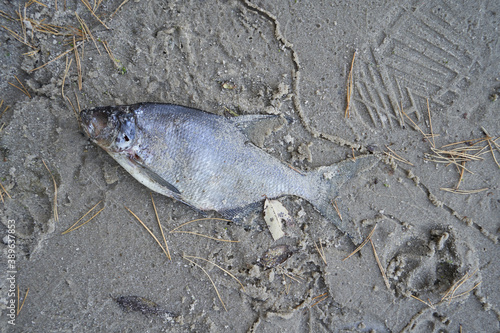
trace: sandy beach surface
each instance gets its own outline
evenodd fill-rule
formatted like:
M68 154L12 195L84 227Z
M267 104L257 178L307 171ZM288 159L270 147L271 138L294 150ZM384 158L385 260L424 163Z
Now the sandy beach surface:
M0 332L500 332L500 326L500 98L500 1L252 1L68 0L0 1L0 8L0 236ZM332 200L353 235L347 235L319 214L309 202L296 197L279 198L294 220L285 226L285 236L274 242L260 211L239 224L220 220L197 221L173 230L186 222L202 218L221 218L216 212L201 213L178 201L150 192L82 133L77 119L79 110L97 106L134 104L140 102L175 103L222 115L273 114L286 120L279 129L271 123L249 140L297 170L306 171L369 154L380 157L374 168L351 179ZM151 197L155 204L171 257L167 256L130 210L163 242ZM62 234L97 204L79 223L102 211L82 227ZM362 249L344 261L359 244L372 235Z

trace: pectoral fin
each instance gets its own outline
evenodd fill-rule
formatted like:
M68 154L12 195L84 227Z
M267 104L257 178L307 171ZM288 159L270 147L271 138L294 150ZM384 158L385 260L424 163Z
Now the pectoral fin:
M138 166L143 170L144 174L148 176L152 182L156 183L160 186L164 187L171 191L175 194L180 195L181 193L176 187L151 170L149 168L142 166L138 164Z

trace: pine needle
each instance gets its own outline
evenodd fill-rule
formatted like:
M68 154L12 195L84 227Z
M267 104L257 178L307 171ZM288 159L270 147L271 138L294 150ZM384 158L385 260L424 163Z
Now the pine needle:
M336 200L332 200L331 202L339 217L341 221L343 220L340 211L336 202Z
M236 243L240 241L238 240L233 240L221 239L210 236L203 234L195 232L189 231L185 231L179 230L177 231L170 231L170 233L181 233L190 234L194 235L211 239L216 241L225 242Z
M473 190L464 190L453 188L440 188L440 190L441 190L457 194L466 195L479 193L484 191L489 190L489 188L485 188Z
M393 156L388 153L384 152L384 153L390 157L391 157L399 161L409 165L414 166L412 163L407 160L403 158L397 154L390 148L388 146L384 146L395 156Z
M10 194L8 192L2 184L0 181L0 186L4 193L10 198L11 198ZM2 200L3 202L3 197ZM1 194L1 190L0 192Z
M159 227L164 241L165 246L168 256L169 260L171 260L171 256L170 254L168 245L164 234L162 226L160 222L160 221L155 204L152 194L151 192L150 194L152 203L157 221Z
M435 306L433 304L426 302L419 298L413 295L409 295L413 298L423 303L429 307L433 309L435 309Z
M381 273L385 284L388 290L390 290L390 286L389 281L385 273L385 271L380 261L375 248L373 241L370 238L370 241L373 251L375 258Z
M212 264L220 269L231 277L239 283L243 290L244 291L245 289L243 285L239 280L238 278L237 278L231 273L215 263L211 261L204 258L193 256L184 255L184 258L190 258L203 260Z
M79 219L71 226L65 231L61 233L63 235L70 232L75 230L81 227L90 221L104 210L105 206L101 209L89 219L80 225L76 227L74 227L92 211L103 201L101 200L96 204L89 210Z
M225 310L227 313L227 309L216 286L214 282L206 270L201 266L195 262L183 256L184 259L190 262L201 269L207 276L212 284L215 290L217 295Z
M341 261L345 261L346 260L362 249L371 238L374 233L375 230L377 226L377 224L375 224L375 225L370 233L367 238L363 241L361 245L360 245L350 254L345 258Z
M82 0L81 0L82 2L87 8L96 19L108 30L109 30L109 27L96 15L94 11L86 1ZM95 9L97 9L96 7Z
M320 246L319 248L315 241L314 242L315 247L318 253L325 264L326 266L327 264L327 262L324 253L323 247L321 241L321 239L319 239L319 242Z
M74 50L74 48L70 48L57 56L53 59L42 65L34 69L29 70L29 73L31 73L42 68L43 68L52 62L57 60ZM77 48L79 46L78 44Z
M231 220L219 218L199 218L201 219L197 219L186 222L178 226L170 231L170 233L171 233L180 228L188 224L195 222L209 220L224 221L228 222L232 222Z
M349 118L350 114L349 112L350 110L350 105L352 96L353 86L353 72L354 62L356 54L356 51L355 51L352 58L351 67L348 75L347 84L347 104L345 112L345 118Z
M76 42L75 36L73 36L73 49L75 56L77 69L78 75L78 86L79 90L82 90L82 71L78 49ZM82 40L82 44L83 46L83 42Z
M313 298L312 300L314 300L318 298L320 298L319 300L312 305L311 304L311 308L314 307L314 306L328 298L328 292L326 292Z
M42 161L45 167L49 173L53 181L54 191L54 201L53 205L54 217L55 222L56 222L60 219L58 218L57 201L57 197L58 191L56 182L54 177L52 173L43 159L42 160Z
M28 296L29 291L29 287L28 287L25 295L24 296L22 303L20 303L20 296L19 285L17 285L17 307L16 316L19 316L20 313Z
M429 102L427 98L426 97L427 106L429 121L430 128L431 132L432 142L432 146L435 147L435 143L434 139L433 128L432 124L431 115L429 104Z
M125 206L124 206L141 224L146 230L153 238L157 243L168 258L169 258L169 255L166 250L160 242L148 227L142 222L137 215L128 208Z
M116 9L109 18L111 19L118 11L122 6L126 4L129 0L124 0Z

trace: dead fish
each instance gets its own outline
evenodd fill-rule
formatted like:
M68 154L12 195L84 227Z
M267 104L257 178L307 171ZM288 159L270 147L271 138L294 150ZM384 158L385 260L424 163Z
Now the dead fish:
M374 157L357 157L355 161L350 160L308 172L299 172L252 144L244 133L246 127L269 116L253 115L229 118L178 105L144 103L135 105L99 107L81 111L81 124L88 137L107 152L138 181L154 191L180 201L202 211L213 210L232 220L239 221L255 210L266 197L271 199L289 195L301 197L308 201L325 217L336 224L343 231L347 231L331 203L341 186L354 175L374 165Z

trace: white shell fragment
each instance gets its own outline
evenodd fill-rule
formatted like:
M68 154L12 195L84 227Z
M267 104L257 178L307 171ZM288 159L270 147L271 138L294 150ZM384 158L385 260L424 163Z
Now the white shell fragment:
M280 201L276 200L272 200L266 199L264 203L264 219L268 226L272 236L275 241L279 239L285 235L282 229L282 221L285 221L287 223L291 223L292 219L286 208L282 205Z

